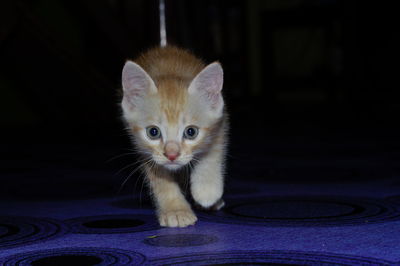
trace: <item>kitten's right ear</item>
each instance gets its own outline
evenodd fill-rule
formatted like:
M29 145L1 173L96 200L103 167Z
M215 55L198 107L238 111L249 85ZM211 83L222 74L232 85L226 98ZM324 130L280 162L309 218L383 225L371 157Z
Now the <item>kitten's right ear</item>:
M218 117L222 116L224 103L221 93L222 88L223 84L223 70L219 62L215 62L208 65L201 71L197 75L192 81L188 89L189 94L197 96L204 105L204 106L208 106L210 111Z
M127 61L123 68L122 75L123 95L122 106L125 111L132 111L147 93L156 93L157 89L154 82L151 78L142 67L135 63L131 61Z

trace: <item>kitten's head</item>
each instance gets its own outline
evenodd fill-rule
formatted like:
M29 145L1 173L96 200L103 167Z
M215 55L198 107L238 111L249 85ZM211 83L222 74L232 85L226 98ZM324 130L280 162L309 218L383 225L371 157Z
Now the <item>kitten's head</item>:
M218 136L222 121L224 103L221 94L223 82L223 70L219 63L213 63L207 66L191 80L187 80L183 77L159 76L152 79L146 71L136 63L129 61L124 66L122 74L123 93L122 108L124 118L132 134L135 144L139 151L157 164L171 170L177 170L208 150Z

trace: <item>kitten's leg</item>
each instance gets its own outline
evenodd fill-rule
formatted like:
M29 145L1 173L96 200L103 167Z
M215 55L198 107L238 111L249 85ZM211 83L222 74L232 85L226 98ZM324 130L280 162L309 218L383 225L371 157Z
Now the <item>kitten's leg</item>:
M169 172L160 170L158 173L148 170L147 175L154 198L156 203L158 219L161 226L174 227L185 227L189 225L193 225L197 220L197 218L186 199L182 194L179 186Z
M201 159L195 167L192 173L191 178L191 191L193 199L202 207L208 209L217 210L221 209L224 205L224 201L222 199L224 181L223 178L223 149L217 147L210 151L205 157Z

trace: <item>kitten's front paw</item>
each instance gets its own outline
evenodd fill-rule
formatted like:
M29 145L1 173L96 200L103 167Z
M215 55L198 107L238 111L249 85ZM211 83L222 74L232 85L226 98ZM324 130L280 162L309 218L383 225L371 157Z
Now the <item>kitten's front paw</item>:
M170 227L187 227L187 226L195 224L197 220L197 218L193 211L189 210L182 210L178 211L173 211L161 212L159 215L159 222L161 226Z

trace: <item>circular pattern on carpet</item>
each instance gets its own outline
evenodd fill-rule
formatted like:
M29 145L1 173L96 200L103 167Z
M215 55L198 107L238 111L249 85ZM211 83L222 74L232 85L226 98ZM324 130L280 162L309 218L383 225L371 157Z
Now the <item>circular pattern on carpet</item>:
M400 220L400 212L391 202L383 200L375 199L332 197L272 197L244 199L237 203L232 200L230 204L221 211L212 213L201 213L199 216L207 220L211 220L215 222L242 224L276 226L335 226L358 225Z
M40 241L52 239L61 236L67 232L68 230L66 226L60 222L55 220L38 218L28 217L7 217L0 217L0 249L11 248L17 246L31 244Z
M35 252L22 253L10 256L0 260L0 265L32 265L36 266L59 265L57 266L66 265L83 265L87 266L94 265L142 265L146 259L144 255L136 252L116 249L102 248L84 248L81 247L77 248L70 248L54 249L34 251Z
M219 241L216 236L201 234L173 234L171 235L166 235L156 236L143 240L144 243L148 245L160 247L182 247L201 246L211 244Z
M180 256L150 260L149 265L327 265L378 265L382 266L387 265L393 265L392 262L356 256L351 256L327 253L307 253L292 251L232 251L228 252L211 253L195 254L191 254Z
M65 223L69 225L73 233L90 234L106 234L127 233L140 232L142 231L155 230L160 228L156 220L155 216L151 215L133 214L122 214L120 215L112 215L94 216L82 217L66 220Z

